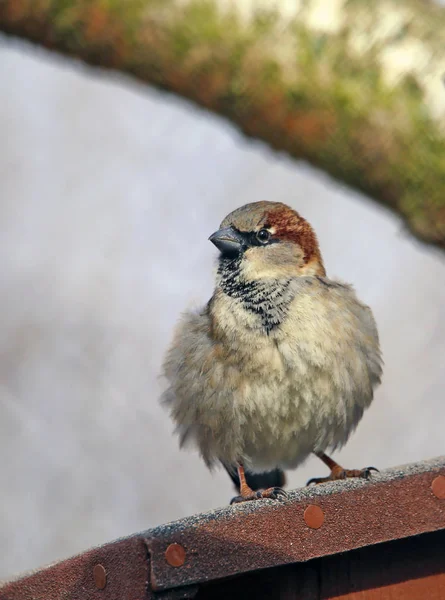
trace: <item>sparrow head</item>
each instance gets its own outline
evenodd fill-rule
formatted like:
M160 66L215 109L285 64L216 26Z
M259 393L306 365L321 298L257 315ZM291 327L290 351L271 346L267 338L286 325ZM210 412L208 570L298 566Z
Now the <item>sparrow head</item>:
M219 230L212 234L209 238L221 252L220 263L237 263L243 277L248 280L256 280L266 278L278 279L299 276L326 275L316 235L309 223L295 211L283 203L261 201L246 205L230 213L222 222Z

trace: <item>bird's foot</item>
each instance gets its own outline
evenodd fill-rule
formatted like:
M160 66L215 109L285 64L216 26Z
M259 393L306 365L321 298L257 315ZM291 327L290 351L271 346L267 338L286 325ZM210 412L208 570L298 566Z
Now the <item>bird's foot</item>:
M308 481L306 485L317 484L350 478L358 478L369 479L372 471L379 472L377 468L373 467L367 467L362 469L358 469L352 470L345 469L339 465L335 465L331 470L330 476L318 478L313 478Z
M231 505L238 503L266 498L273 499L277 499L284 498L288 495L282 488L278 487L272 487L265 490L254 491L250 488L246 488L242 489L241 494L233 498L230 503Z

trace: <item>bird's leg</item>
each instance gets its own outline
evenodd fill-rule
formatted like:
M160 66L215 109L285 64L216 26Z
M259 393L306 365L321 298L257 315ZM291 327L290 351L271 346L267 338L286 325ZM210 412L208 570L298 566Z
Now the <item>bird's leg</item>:
M265 490L254 491L248 486L243 465L239 464L237 468L240 485L240 495L233 498L230 503L231 504L254 500L265 498L276 499L280 496L286 496L286 492L278 487L272 487Z
M240 495L244 498L249 498L250 496L254 496L254 492L248 485L246 480L244 467L241 465L239 465L237 471L238 469L238 473L240 484Z
M342 467L331 458L324 453L320 452L313 453L322 460L328 467L331 471L330 476L319 478L313 478L308 481L306 485L316 484L348 478L361 478L368 479L370 476L372 471L379 471L374 467L369 467L362 469L349 470Z

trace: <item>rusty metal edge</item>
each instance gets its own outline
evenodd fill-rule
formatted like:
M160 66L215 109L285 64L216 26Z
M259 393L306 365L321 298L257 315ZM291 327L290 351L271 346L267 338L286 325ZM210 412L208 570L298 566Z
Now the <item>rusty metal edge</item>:
M139 536L135 536L115 541L101 547L93 548L81 554L30 573L0 586L0 600L59 600L63 598L93 600L111 600L124 597L128 600L148 600L152 597L149 584L149 557L145 543Z
M138 589L140 598L167 597L192 597L197 584L255 570L304 561L366 546L445 529L445 499L433 494L432 482L439 476L445 476L445 455L431 460L391 469L377 475L370 481L351 480L295 490L282 502L268 500L223 508L173 522L90 550L80 555L12 581L0 585L0 600L34 600L60 598L69 588L72 598L92 599L97 595L103 600L132 599L133 593L122 596L123 590ZM93 570L95 564L114 565L114 577L104 589L95 589ZM308 518L307 506L317 506L316 514L324 517L313 523ZM130 563L135 564L135 556L139 562L139 570L131 570ZM86 591L73 594L73 589ZM178 553L178 545L185 550Z
M292 491L285 501L264 500L223 508L152 529L145 538L150 554L150 581L152 589L160 591L181 585L198 584L255 570L305 561L355 549L434 531L445 529L445 500L435 496L431 486L437 476L445 476L445 455L431 460L386 470L369 480L348 480ZM185 559L180 566L169 564L167 550L172 543L184 547ZM315 524L308 522L306 509L310 506L319 507L324 515Z

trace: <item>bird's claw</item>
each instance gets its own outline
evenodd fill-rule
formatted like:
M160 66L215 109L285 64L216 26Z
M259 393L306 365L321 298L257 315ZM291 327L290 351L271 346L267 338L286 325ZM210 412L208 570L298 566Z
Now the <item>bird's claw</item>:
M362 478L368 480L371 476L372 471L379 472L377 468L371 466L362 469L354 470L349 470L341 468L336 468L331 471L330 475L326 477L316 478L312 478L308 480L306 485L309 486L313 484L317 485L317 484L351 478Z
M285 498L287 497L287 494L285 490L279 487L275 487L267 489L263 492L261 497L264 498L276 499Z
M373 470L375 472L379 472L379 470L377 468L370 466L371 467L367 467L361 470L362 472L363 473L359 476L365 479L369 479Z
M236 496L230 501L230 505L243 502L261 499L273 499L273 500L285 498L288 496L285 490L279 487L273 487L265 490L253 491L249 494Z
M307 481L306 484L307 487L312 485L316 485L318 484L327 482L332 480L328 477L322 477L320 478L312 478Z

